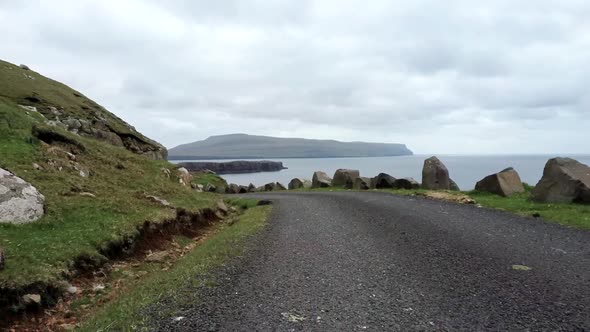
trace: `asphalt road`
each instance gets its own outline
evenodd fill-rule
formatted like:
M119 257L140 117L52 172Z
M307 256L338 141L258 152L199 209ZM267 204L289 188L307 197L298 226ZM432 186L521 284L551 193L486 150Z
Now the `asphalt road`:
M590 331L590 232L571 229L545 222L486 209L437 201L372 192L358 192L318 193L277 193L259 194L254 197L274 200L274 206L268 227L254 238L245 255L217 272L219 286L202 290L205 302L187 308L182 321L162 320L156 330L200 331L473 331Z

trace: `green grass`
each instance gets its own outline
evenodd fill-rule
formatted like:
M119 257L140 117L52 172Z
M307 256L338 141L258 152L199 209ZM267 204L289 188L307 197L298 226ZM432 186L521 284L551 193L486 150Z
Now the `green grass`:
M218 188L223 187L227 187L227 182L222 178L214 174L207 173L203 172L195 172L191 174L195 177L194 178L193 183L198 184L205 186L209 183L217 187Z
M143 193L160 197L179 207L192 211L214 206L219 197L213 194L199 193L179 184L175 176L167 178L161 168L174 169L174 165L164 161L154 161L132 153L121 147L117 147L88 138L81 137L53 127L49 128L83 146L85 151L77 154L77 162L81 168L91 172L90 177L81 177L64 154L51 151L32 135L32 127L40 123L39 115L33 112L28 113L6 99L0 98L0 167L7 169L30 182L45 195L46 215L37 222L24 225L0 224L0 246L6 250L6 267L0 274L0 287L20 287L39 282L51 283L62 279L76 258L83 255L99 262L106 258L100 255L100 248L111 242L116 242L137 232L137 226L146 221L160 222L175 216L175 211L150 202L142 197ZM97 198L81 197L78 192L92 192ZM64 168L60 171L47 162L51 159ZM34 170L32 163L38 163L44 170Z
M524 216L531 216L537 212L544 220L551 221L564 225L582 229L590 229L590 206L586 205L571 203L550 203L552 204L532 202L529 198L529 193L516 194L507 198L488 193L474 192L469 192L468 195L474 199L480 204L485 207L503 210L515 213Z
M120 294L116 300L93 312L93 316L86 319L83 324L81 331L114 331L142 329L151 318L143 311L149 305L165 298L169 301L166 306L167 312L157 313L166 316L171 316L175 314L175 309L187 304L200 301L197 294L193 291L185 291L187 287L210 286L216 285L216 281L206 276L206 272L221 265L229 258L240 254L243 250L243 246L248 237L262 228L265 224L270 208L269 206L248 208L237 222L231 225L227 223L220 224L217 232L178 261L174 267L167 271L155 270L144 279L138 280L132 287Z

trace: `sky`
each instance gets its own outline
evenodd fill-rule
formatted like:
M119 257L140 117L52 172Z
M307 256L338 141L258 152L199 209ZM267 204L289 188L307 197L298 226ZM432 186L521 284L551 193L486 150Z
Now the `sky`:
M586 0L403 1L305 0L136 0L66 1L0 0L0 59L29 66L34 70L79 90L137 128L141 132L169 147L217 135L234 133L358 141L404 143L416 153L486 154L541 153L590 153L590 3Z

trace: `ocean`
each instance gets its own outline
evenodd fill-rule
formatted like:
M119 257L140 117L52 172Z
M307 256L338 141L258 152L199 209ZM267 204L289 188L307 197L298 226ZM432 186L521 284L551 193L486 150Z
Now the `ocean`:
M397 178L412 177L421 183L421 173L424 160L432 155L413 155L411 156L356 158L272 159L267 160L280 161L289 169L273 172L221 175L227 182L242 185L252 184L260 186L270 182L280 182L286 186L292 178L311 179L314 171L324 171L331 177L338 168L359 169L361 176L372 177L382 172L387 173ZM555 157L557 155L436 155L448 168L450 176L459 186L463 190L470 190L474 188L477 181L488 175L502 170L508 167L513 167L520 175L522 181L534 185L539 181L542 175L544 166L548 159ZM590 166L590 155L560 155L560 157L570 157ZM219 162L232 160L208 160Z

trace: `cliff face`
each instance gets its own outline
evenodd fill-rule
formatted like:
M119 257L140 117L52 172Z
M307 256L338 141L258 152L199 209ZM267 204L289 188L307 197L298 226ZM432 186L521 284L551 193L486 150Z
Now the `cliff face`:
M413 153L403 144L372 143L358 142L342 142L330 140L316 140L296 138L281 138L262 136L255 136L243 134L232 134L234 135L212 136L205 140L182 145L170 149L169 154L170 159L213 159L217 158L236 159L279 158L318 158L341 157L367 157L409 155Z
M48 125L60 127L78 135L92 137L116 146L121 146L132 152L154 159L162 160L167 158L167 151L165 147L141 134L128 124L79 92L74 90L63 84L45 77L25 67L21 67L0 60L0 102L19 105L24 111L40 113Z
M180 163L177 165L184 167L188 170L193 172L197 171L210 170L218 174L252 173L261 172L266 172L279 171L285 169L282 162L264 161L233 161L231 162L186 162Z

